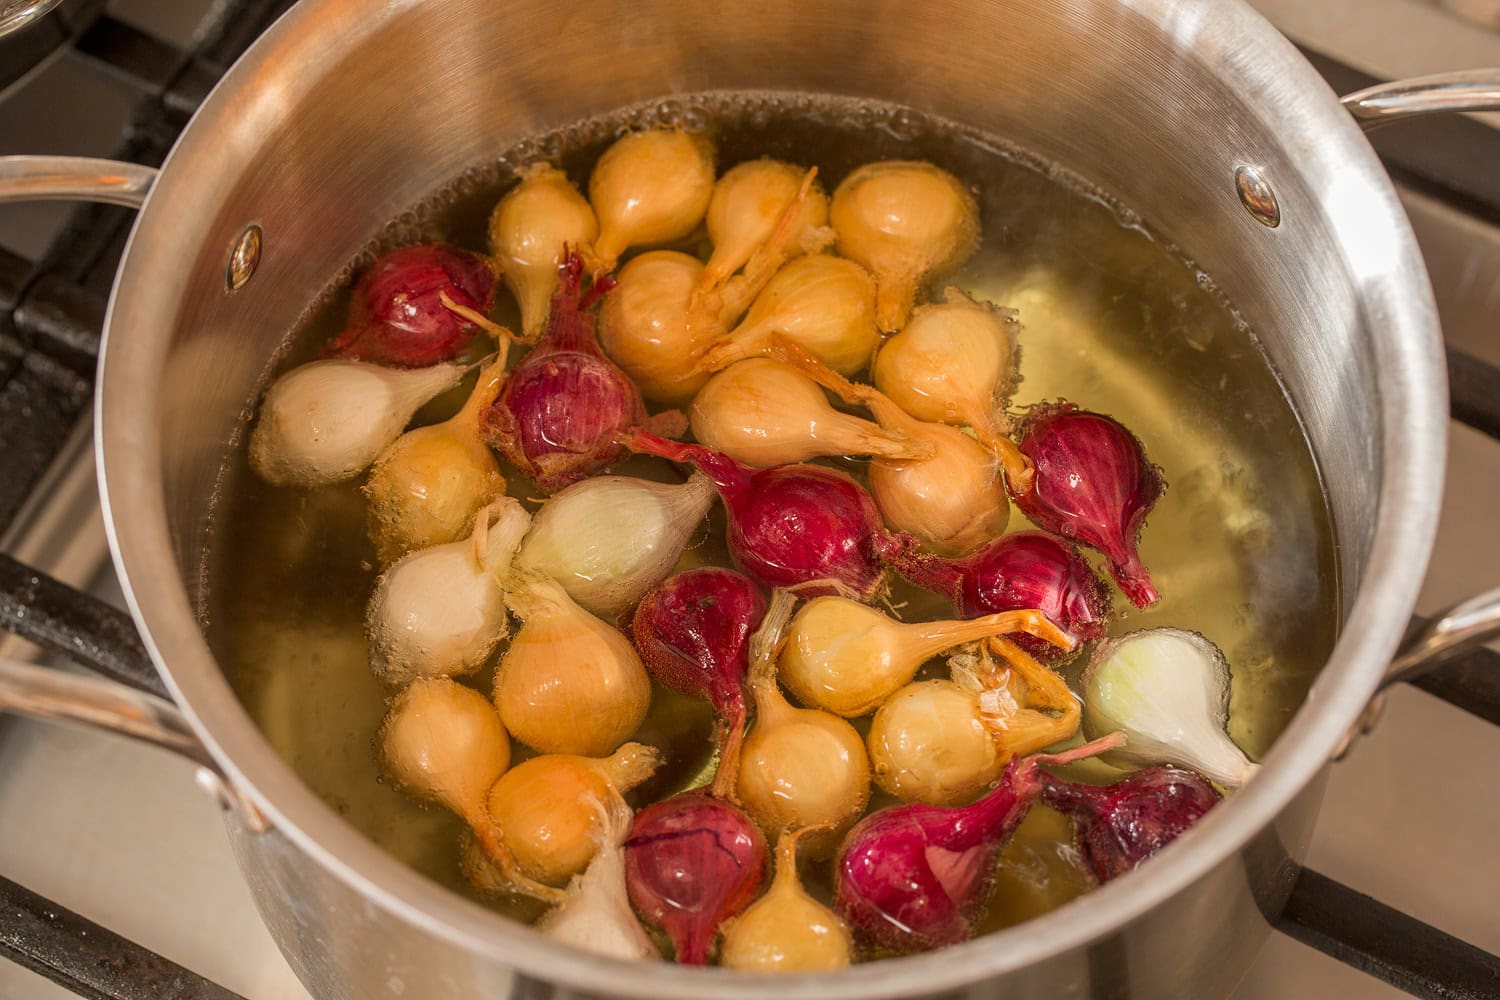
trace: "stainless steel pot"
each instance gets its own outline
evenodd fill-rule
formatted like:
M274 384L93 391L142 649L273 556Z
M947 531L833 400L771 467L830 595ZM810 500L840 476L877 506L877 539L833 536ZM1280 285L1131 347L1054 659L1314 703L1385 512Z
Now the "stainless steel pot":
M1391 185L1352 118L1287 41L1236 1L772 0L756 3L595 0L304 0L249 51L203 105L146 197L110 302L97 408L99 464L114 556L135 616L177 704L99 699L101 688L8 668L0 678L0 701L36 712L111 719L195 753L224 802L234 850L268 926L301 978L318 998L588 995L666 998L740 998L768 993L765 980L659 964L626 965L570 951L426 880L368 843L305 787L263 738L230 689L199 628L200 569L216 477L283 336L327 280L386 220L519 138L628 103L686 91L773 88L901 101L1003 136L1098 183L1195 256L1256 328L1300 410L1322 467L1337 528L1345 626L1327 666L1255 781L1149 866L1049 915L959 948L774 984L779 997L1211 997L1228 993L1259 947L1308 843L1327 768L1368 713L1411 611L1433 537L1445 456L1446 397L1437 323L1423 266ZM6 163L10 196L91 196L135 204L152 181L143 167ZM1500 72L1360 95L1351 108L1361 118L1500 101ZM1473 640L1500 619L1500 595L1493 594L1421 639L1405 665Z

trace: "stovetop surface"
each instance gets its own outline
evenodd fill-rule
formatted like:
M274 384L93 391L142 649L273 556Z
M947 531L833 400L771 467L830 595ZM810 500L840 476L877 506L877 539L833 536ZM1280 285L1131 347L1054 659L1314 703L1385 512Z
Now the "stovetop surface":
M253 1000L300 1000L305 996L257 918L228 848L217 808L196 788L189 765L154 750L74 729L8 719L0 728L0 873ZM1500 741L1492 726L1412 687L1397 689L1379 728L1334 770L1308 864L1486 950L1500 953L1500 922L1494 918L1500 859L1490 847L1500 816L1492 778L1500 769ZM1500 36L1414 0L1369 0L1357 19L1347 3L1330 3L1322 22L1306 3L1262 0L1258 5L1297 39L1387 77L1500 60ZM1443 496L1443 520L1418 610L1426 614L1500 582L1500 535L1492 525L1500 497L1500 442L1454 424L1447 484L1432 484ZM1403 192L1433 275L1449 343L1500 365L1500 231L1416 192ZM65 56L0 103L0 151L108 155L115 146L133 96ZM43 488L49 501L25 519L29 528L0 541L2 550L118 603L121 597L108 562L93 487L87 428L77 430L68 459ZM1234 1000L1339 996L1383 1000L1405 995L1282 935L1274 935ZM212 0L114 0L110 15L174 45L185 46ZM0 245L31 260L40 256L67 213L65 206L0 206ZM13 964L0 962L0 998L63 1000L73 995ZM1423 29L1395 44L1367 27L1374 8ZM1433 18L1443 19L1446 42L1429 38ZM0 641L0 650L15 653L17 643Z

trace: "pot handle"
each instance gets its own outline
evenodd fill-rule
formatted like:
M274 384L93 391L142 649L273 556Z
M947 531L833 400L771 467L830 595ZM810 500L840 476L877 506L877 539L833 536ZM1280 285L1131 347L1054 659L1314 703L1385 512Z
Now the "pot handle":
M128 737L172 752L198 765L197 782L224 808L234 810L247 830L259 833L269 829L269 823L257 807L238 790L201 743L178 708L169 701L110 680L76 675L0 656L0 713L11 712L43 720L81 723L88 727Z
M133 208L140 208L156 180L158 169L148 166L105 159L57 156L16 155L0 157L0 202L55 200L103 202Z
M1500 111L1500 69L1477 69L1439 74L1380 84L1343 96L1340 101L1365 130L1418 115L1440 112Z
M1411 680L1476 647L1500 636L1500 588L1479 594L1450 608L1436 618L1425 623L1403 642L1381 681L1377 693L1383 693L1395 684Z
M1404 640L1387 669L1370 701L1337 750L1334 759L1342 759L1360 736L1369 733L1378 721L1384 709L1386 693L1393 685L1411 680L1485 643L1500 637L1500 588L1495 588L1455 605L1433 619L1424 623Z
M0 0L0 36L6 35L23 27L36 20L56 7L60 0Z

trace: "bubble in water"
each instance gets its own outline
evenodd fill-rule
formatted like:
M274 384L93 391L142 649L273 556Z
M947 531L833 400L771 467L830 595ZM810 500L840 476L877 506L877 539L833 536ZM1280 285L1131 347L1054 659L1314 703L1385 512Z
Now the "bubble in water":
M926 118L920 113L912 109L901 107L893 110L886 119L885 131L893 137L899 140L913 140L920 136L926 129Z

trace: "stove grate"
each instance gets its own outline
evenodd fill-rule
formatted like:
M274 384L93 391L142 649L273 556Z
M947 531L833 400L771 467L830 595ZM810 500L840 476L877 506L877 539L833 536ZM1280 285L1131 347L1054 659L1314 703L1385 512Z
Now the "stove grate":
M12 882L0 876L0 954L88 1000L245 1000L240 995L229 991Z

